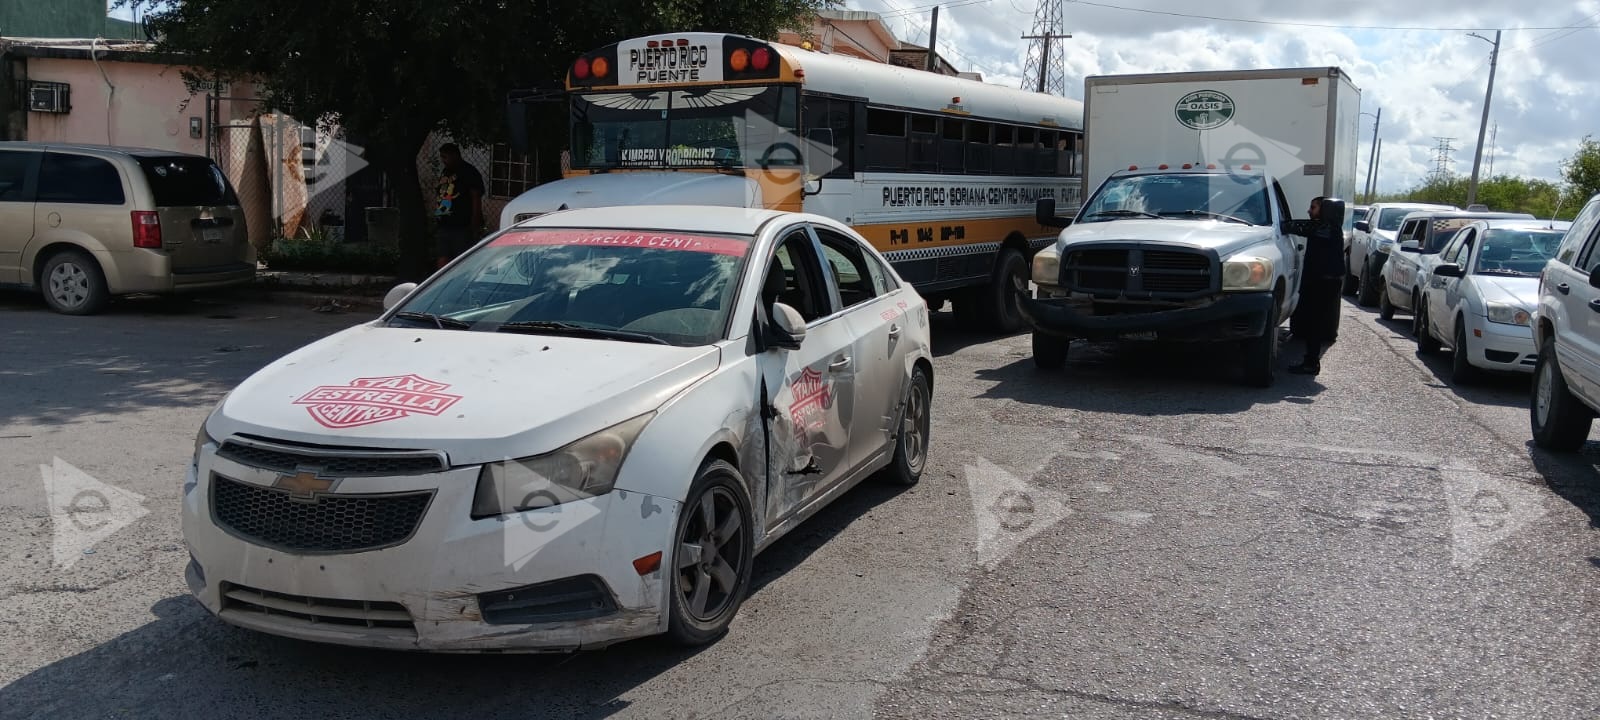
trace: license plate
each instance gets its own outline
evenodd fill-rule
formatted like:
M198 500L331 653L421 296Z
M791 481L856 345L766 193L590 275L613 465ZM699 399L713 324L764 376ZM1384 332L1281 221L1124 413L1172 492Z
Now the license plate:
M221 228L202 228L201 233L202 241L208 244L219 244L224 241L226 234L225 230Z
M1153 331L1125 333L1120 336L1122 340L1131 341L1153 341L1157 339L1157 333Z

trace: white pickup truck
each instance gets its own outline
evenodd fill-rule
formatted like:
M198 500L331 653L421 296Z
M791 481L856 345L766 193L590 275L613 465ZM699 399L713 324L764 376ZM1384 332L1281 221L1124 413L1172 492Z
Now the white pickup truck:
M1031 269L1037 297L1020 297L1018 306L1033 328L1033 356L1040 369L1057 369L1065 364L1069 343L1075 339L1231 343L1242 348L1245 381L1266 387L1275 381L1279 326L1296 308L1306 239L1286 232L1291 210L1279 182L1264 173L1185 166L1174 169L1164 165L1148 169L1129 168L1108 178L1072 220L1056 217L1053 200L1040 200L1036 213L1039 223L1064 228L1054 245L1037 252Z

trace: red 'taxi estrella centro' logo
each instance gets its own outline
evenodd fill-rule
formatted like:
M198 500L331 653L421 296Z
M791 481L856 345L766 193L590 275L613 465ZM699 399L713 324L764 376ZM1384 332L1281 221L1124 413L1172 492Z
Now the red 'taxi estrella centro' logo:
M304 406L318 423L331 428L346 428L372 424L419 414L437 416L460 400L461 396L443 393L450 385L429 380L413 374L401 376L357 378L344 385L331 385L316 387L293 403Z

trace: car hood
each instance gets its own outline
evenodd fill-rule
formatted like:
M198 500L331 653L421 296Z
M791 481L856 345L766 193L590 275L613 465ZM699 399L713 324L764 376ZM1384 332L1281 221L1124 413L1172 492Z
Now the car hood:
M761 190L758 183L746 177L704 172L640 172L593 173L536 186L512 200L502 212L502 227L510 227L518 214L543 214L558 210L631 205L660 205L683 204L738 207L763 207Z
M1214 250L1224 259L1245 248L1268 241L1273 235L1272 228L1215 220L1158 219L1128 219L1122 220L1076 224L1065 229L1058 238L1057 251L1063 251L1072 245L1095 242L1160 242Z
M1473 278L1484 301L1510 304L1530 311L1539 304L1539 279L1535 277L1503 277L1479 275Z
M537 335L381 327L368 324L346 330L291 353L249 377L228 396L207 423L207 431L218 440L237 433L268 439L322 445L446 451L453 464L471 464L547 452L601 429L651 411L719 367L718 347L683 347Z

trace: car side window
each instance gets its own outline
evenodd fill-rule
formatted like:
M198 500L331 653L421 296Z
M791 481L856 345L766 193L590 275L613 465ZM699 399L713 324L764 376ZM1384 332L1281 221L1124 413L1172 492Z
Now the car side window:
M1582 256L1578 268L1583 273L1593 273L1596 267L1600 265L1600 243L1600 223L1587 233L1587 241L1581 254Z
M1277 207L1280 220L1291 220L1293 216L1288 203L1284 192L1280 184L1275 181L1272 184L1275 203Z
M1442 249L1440 258L1441 262L1447 264L1456 262L1456 259L1462 247L1462 241L1465 237L1465 233L1459 233Z
M31 202L33 198L29 197L27 185L28 175L39 153L18 151L0 151L0 202Z
M822 246L824 256L837 286L842 308L848 308L869 302L877 297L879 291L874 282L870 268L858 243L853 239L825 229L814 227Z
M40 175L37 203L123 205L126 199L120 175L116 167L104 159L88 156L46 152Z
M1470 228L1459 231L1461 237L1460 242L1457 248L1457 256L1449 262L1461 265L1464 267L1469 263L1475 245L1476 235L1476 231Z
M809 234L802 228L796 228L785 233L769 264L762 291L763 312L767 312L773 303L782 302L794 308L808 323L831 313L831 301L826 299L825 285L822 281L820 269Z
M1557 251L1556 260L1569 266L1577 264L1579 253L1584 247L1600 219L1600 198L1590 201L1574 220Z

